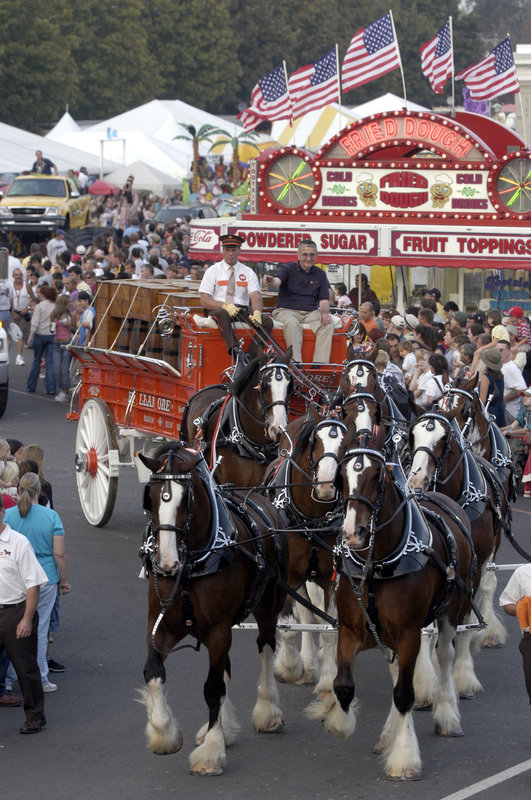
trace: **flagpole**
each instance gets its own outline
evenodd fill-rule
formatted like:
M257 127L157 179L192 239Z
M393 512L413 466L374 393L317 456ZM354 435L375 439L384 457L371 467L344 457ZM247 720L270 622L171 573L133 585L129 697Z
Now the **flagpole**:
M289 123L290 121L290 126L293 130L293 106L289 86L286 62L284 59L282 63L283 65L284 73L287 91L289 101L291 109L291 113ZM293 132L292 137L293 139Z
M341 86L339 66L339 60L338 45L337 42L335 46L336 52L336 61L338 84L338 93L339 111L339 115L338 119L339 123L339 127L338 134L342 129L342 113L341 104L342 100L341 91Z
M453 37L453 20L452 16L449 16L450 41L451 43L451 56L452 60L451 69L451 110L451 116L455 118L455 84L454 77L455 73L454 64Z
M397 38L392 9L389 10L389 11L393 32L394 38L396 42L399 62L402 80L403 86L403 91L404 97L405 107L407 110L407 100L405 80L404 75L400 51Z
M522 119L522 132L524 141L527 148L527 137L526 132L525 117L523 104L521 90L518 93L519 97ZM507 37L510 43L510 36L507 32ZM516 65L514 68L516 73ZM511 51L512 53L512 46ZM513 60L514 62L514 57ZM519 80L518 83L519 85Z

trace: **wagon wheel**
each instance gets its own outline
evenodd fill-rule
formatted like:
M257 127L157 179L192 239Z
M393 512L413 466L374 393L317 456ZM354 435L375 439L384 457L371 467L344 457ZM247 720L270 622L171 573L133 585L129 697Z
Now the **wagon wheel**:
M99 397L86 401L80 414L76 436L75 468L79 496L82 509L87 520L91 525L99 527L105 525L110 518L115 504L118 483L119 455L114 423L107 404Z

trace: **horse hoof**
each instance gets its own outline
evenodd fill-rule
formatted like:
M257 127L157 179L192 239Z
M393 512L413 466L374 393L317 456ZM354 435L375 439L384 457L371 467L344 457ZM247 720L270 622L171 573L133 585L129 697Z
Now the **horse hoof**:
M460 726L452 730L443 730L437 723L435 726L434 734L442 737L455 738L464 736L464 732Z
M426 700L427 701L422 701L417 704L413 705L414 710L419 711L431 711L433 705L432 701Z
M317 677L314 672L305 672L301 678L297 682L298 685L312 685L316 683Z
M421 780L422 776L422 772L420 768L416 769L411 768L404 771L398 775L387 774L386 779L394 782L405 781L417 781Z
M465 700L475 700L476 698L474 693L472 692L460 692L459 694L459 698Z
M482 648L489 649L499 649L503 646L500 640L497 637L493 636L484 639L481 645Z
M280 732L284 726L284 720L272 720L265 725L265 726L260 728L257 732L261 733L272 734Z
M380 741L376 743L372 750L372 753L377 755L381 755L387 750L388 744L385 740L380 740Z
M224 770L219 764L214 766L207 766L199 767L189 770L190 774L203 777L215 777L223 774Z

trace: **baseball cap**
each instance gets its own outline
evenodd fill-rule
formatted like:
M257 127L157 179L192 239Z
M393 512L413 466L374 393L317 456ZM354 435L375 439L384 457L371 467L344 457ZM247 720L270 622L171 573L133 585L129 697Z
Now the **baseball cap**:
M521 318L524 316L524 312L522 308L519 306L515 306L510 308L508 312L508 316L516 317Z
M458 325L463 326L466 324L468 318L466 313L462 311L456 311L454 314L454 318Z
M86 253L86 248L84 245L80 245L76 247L76 252L77 254L82 256L83 255Z
M63 229L58 228L57 230L56 228L56 235L65 235L65 230Z
M436 288L431 288L433 289L426 289L424 294L428 294L434 296L437 301L441 299L441 294L440 290Z

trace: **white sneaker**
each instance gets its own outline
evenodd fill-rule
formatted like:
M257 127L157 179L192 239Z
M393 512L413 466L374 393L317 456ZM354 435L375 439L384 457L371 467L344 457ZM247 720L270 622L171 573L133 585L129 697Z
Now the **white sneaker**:
M57 685L51 682L45 682L47 683L43 683L43 692L48 693L54 692L57 691L58 687Z
M16 365L20 366L25 365L25 361L22 356L23 355L17 355L16 358Z
M62 391L60 391L55 397L55 401L58 402L64 402L68 400L69 398L68 394Z

